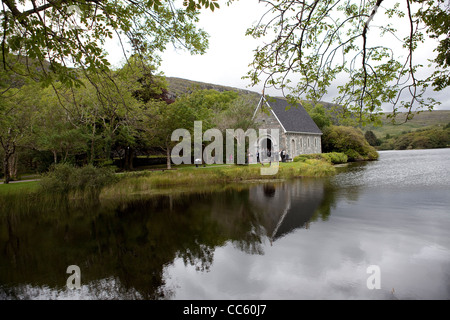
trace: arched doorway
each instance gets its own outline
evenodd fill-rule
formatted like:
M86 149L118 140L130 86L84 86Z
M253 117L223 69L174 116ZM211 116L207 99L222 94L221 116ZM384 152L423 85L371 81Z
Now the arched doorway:
M268 137L265 137L261 139L260 148L260 155L261 159L259 160L270 160L271 155L272 157L273 144L272 140Z
M260 143L261 148L267 150L272 151L273 147L273 143L272 140L268 137L266 137L261 140L261 145Z
M259 157L258 161L273 161L277 160L275 152L276 154L278 150L277 140L272 137L273 136L267 135L263 135L265 136L261 136L258 140L257 147L257 151L259 155ZM270 159L269 157L270 154Z

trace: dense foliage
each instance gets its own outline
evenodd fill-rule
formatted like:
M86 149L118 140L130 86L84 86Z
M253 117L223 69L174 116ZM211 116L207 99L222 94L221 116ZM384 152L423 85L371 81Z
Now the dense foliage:
M121 69L108 72L108 77L113 81L105 82L101 78L93 75L89 79L81 74L78 80L84 85L65 90L62 84L56 92L52 87L43 88L39 82L30 81L25 77L16 77L22 81L21 86L14 87L2 86L6 91L4 95L0 95L0 155L3 161L2 171L6 181L18 179L20 174L44 172L53 164L68 163L79 166L91 164L99 167L114 164L122 169L133 170L137 157L166 155L168 168L170 165L170 152L175 143L171 141L172 132L179 128L187 129L193 135L194 121L203 121L203 131L213 127L223 130L227 128L248 128L254 125L251 119L256 101L233 91L199 90L195 89L177 98L169 95L167 84L165 78L155 73L152 65L145 64L137 57L132 57Z
M365 138L361 130L352 127L342 126L328 126L323 133L323 152L339 152L343 153L347 156L349 161L372 160L378 159L378 154L374 147L370 146L370 145Z
M443 128L427 128L411 132L407 132L398 136L387 139L381 144L380 149L383 150L387 150L392 149L396 150L417 149L446 148L450 146L450 128L447 124L447 126Z
M364 136L368 143L372 146L379 146L381 144L381 140L377 138L377 137L373 131L369 130L365 132Z
M44 191L53 193L64 194L73 191L91 192L95 193L99 191L104 187L117 181L117 177L113 169L105 167L103 168L97 168L92 165L88 165L80 168L74 167L73 165L62 163L53 166L49 172L45 174L39 183Z
M178 48L184 48L193 54L204 53L208 45L208 34L196 26L200 9L205 8L212 10L219 7L216 0L188 0L183 2L171 0L125 0L121 1L107 0L27 1L4 0L0 19L2 26L2 44L0 49L3 59L1 67L5 71L11 71L40 81L46 85L59 83L66 87L82 85L73 67L87 74L101 74L111 67L105 47L107 41L114 38L121 44L125 59L129 58L124 47L126 43L146 61L159 62L159 54L164 51L167 44L171 43ZM14 54L18 59L4 59L10 54ZM28 68L21 68L24 62ZM104 77L103 81L108 81L108 77Z

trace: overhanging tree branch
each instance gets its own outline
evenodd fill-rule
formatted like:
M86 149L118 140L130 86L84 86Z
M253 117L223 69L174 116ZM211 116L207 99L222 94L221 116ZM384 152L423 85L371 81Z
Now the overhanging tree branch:
M264 88L272 87L281 89L283 94L289 98L306 99L319 102L330 87L337 86L340 94L334 99L342 104L342 108L354 112L358 117L359 123L364 123L389 103L395 114L399 106L406 107L409 113L414 112L412 105L431 108L432 100L423 99L426 82L417 78L417 70L421 65L415 65L412 52L423 40L419 25L424 23L424 19L417 17L417 8L413 8L412 2L424 2L420 0L408 0L401 9L399 4L381 0L365 1L327 1L285 0L280 2L262 1L270 7L256 26L249 29L246 33L256 38L264 38L266 43L256 49L253 62L247 75L253 86L262 80ZM373 22L382 12L389 18L396 18L395 22L399 25L407 19L410 26L410 36L402 40L390 24L383 20L382 25L374 25ZM377 38L376 30L380 30L380 35L392 35L408 53L405 61L400 50L394 49L391 39L387 41ZM336 85L333 83L345 76L349 79L344 83ZM267 42L268 37L273 35L272 40ZM430 1L426 5L434 5ZM441 4L443 0L436 0Z

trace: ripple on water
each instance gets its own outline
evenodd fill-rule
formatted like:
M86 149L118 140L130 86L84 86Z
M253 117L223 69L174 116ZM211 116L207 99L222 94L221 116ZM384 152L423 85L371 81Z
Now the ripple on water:
M351 165L341 173L332 179L332 184L338 187L349 187L362 186L366 188L376 187L395 188L399 186L406 187L426 187L431 186L446 187L450 187L450 149L435 149L431 150L386 151L380 152L380 161L357 163Z

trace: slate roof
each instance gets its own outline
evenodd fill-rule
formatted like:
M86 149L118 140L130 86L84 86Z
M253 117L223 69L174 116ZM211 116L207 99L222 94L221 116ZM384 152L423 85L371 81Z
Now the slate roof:
M271 97L266 99L267 103L269 104L276 116L279 120L287 132L296 132L307 133L322 134L321 130L318 127L300 103L297 107L290 105L289 111L285 109L289 104L287 100L276 98Z
M299 228L303 228L312 218L315 212L319 207L323 200L324 195L319 193L315 192L309 197L294 198L290 204L290 207L286 213L279 222L279 224L272 234L271 236L274 241L286 235Z

